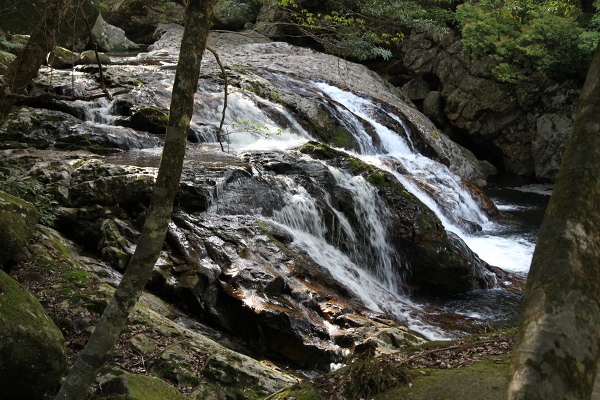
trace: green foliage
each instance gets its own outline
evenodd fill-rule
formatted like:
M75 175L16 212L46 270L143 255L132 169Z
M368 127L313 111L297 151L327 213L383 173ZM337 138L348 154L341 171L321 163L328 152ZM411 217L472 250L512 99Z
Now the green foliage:
M44 225L48 226L52 226L57 218L54 212L57 204L52 195L46 192L44 188L37 180L27 177L27 178L10 176L0 172L0 190L20 198L33 204L37 209L39 213L39 222Z
M492 71L498 80L511 83L526 79L527 75L535 71L556 78L581 76L585 74L591 60L591 55L600 35L594 25L598 20L595 16L586 22L582 15L572 2L551 0L542 2L527 0L506 1L500 0L485 0L474 4L463 4L457 8L456 17L462 28L463 43L474 59L486 55L498 62ZM584 29L584 24L592 28L588 30Z
M407 27L426 31L432 35L439 37L446 33L445 20L449 19L450 11L444 8L444 1L435 2L425 6L429 2L423 2L404 0L393 1L379 0L345 0L329 3L330 9L326 11L318 12L301 7L302 0L273 0L278 7L285 13L289 21L299 29L302 35L310 37L322 45L324 51L341 56L346 56L361 60L371 59L381 57L387 60L393 55L389 48L404 37L402 30Z

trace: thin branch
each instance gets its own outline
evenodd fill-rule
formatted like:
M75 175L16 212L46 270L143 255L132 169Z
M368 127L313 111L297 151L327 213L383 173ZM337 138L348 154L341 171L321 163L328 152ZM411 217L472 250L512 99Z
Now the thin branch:
M112 96L108 91L105 86L102 66L98 52L98 47L92 33L92 29L90 25L87 17L83 8L82 3L79 3L79 7L84 21L88 30L90 37L95 53L96 59L98 64L100 77L100 86L106 95L109 100L113 100Z
M222 141L222 131L225 119L227 106L228 92L228 77L224 67L219 57L217 52L211 46L206 46L206 49L212 53L215 57L216 61L220 68L225 82L224 95L224 101L222 113L222 116L217 134L217 137L221 147L221 149L224 153L224 147Z

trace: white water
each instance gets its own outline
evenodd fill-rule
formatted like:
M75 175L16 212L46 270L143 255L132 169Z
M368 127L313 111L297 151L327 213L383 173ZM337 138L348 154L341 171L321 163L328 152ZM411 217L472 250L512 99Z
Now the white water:
M406 307L419 308L416 304L406 305L408 300L397 292L402 279L398 266L403 263L390 247L386 234L386 211L373 187L361 177L357 177L329 167L336 184L352 192L356 216L369 234L364 243L357 239L344 215L330 206L336 217L332 227L325 226L315 199L302 187L289 178L271 176L273 183L284 187L288 196L284 207L270 217L293 232L296 244L303 248L335 277L345 284L370 308L403 318L409 318L410 327L433 339L441 339L447 335L410 317ZM527 272L535 244L523 237L503 237L499 226L489 221L470 194L462 185L461 179L449 171L447 167L416 152L407 132L409 128L396 116L392 116L406 132L394 132L376 121L375 116L384 112L380 106L368 100L324 83L314 83L315 89L338 103L337 113L344 118L339 122L355 135L360 145L363 160L391 172L406 188L437 214L447 230L455 232L483 259L489 263L511 271ZM258 150L287 149L303 143L309 139L309 135L284 108L277 104L267 102L252 93L238 91L230 94L226 124L228 134L227 141L233 150ZM198 97L207 104L196 113L212 125L207 137L214 131L221 117L222 94L208 88L200 88ZM324 239L328 230L353 243L353 248L344 253ZM483 226L483 231L476 235L467 234L461 227L464 220L474 222ZM247 121L251 125L259 125L267 128L258 133L233 126L239 120ZM380 137L376 145L372 138L364 129L365 120ZM265 105L274 110L279 117L276 121L264 111ZM323 200L331 205L331 201L324 192ZM377 266L368 270L358 266ZM393 164L401 165L401 174ZM262 210L254 210L259 216Z
M509 271L524 273L528 271L535 244L530 240L519 237L504 237L501 233L501 228L486 217L470 194L462 185L460 178L449 171L447 167L433 160L414 152L409 141L410 135L402 135L391 130L375 121L372 116L381 110L376 110L378 105L351 93L325 83L316 83L317 87L328 96L352 112L344 111L347 116L357 121L351 125L356 127L356 132L361 138L362 153L369 156L362 156L363 160L389 171L412 193L437 214L446 229L459 235L473 251L489 264L501 267ZM381 141L381 150L377 151L372 139L353 115L359 116L373 126ZM461 219L478 223L483 226L483 231L476 235L469 234L459 227ZM389 167L387 161L391 158L399 162L411 175L404 175ZM530 190L540 190L536 187ZM403 124L405 130L409 128Z

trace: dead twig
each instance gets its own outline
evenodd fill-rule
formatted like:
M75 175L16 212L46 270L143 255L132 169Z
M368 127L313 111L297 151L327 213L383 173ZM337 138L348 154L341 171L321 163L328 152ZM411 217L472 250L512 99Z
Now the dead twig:
M224 101L222 113L222 117L220 123L217 134L217 138L220 144L222 152L225 152L224 147L222 141L222 131L225 119L226 113L228 94L228 77L224 67L219 57L217 52L211 46L206 46L206 49L212 53L215 57L216 61L220 68L224 79L225 84L224 91Z
M105 86L102 65L98 52L98 47L92 33L92 29L90 25L87 17L84 10L81 2L80 1L79 6L84 21L88 30L95 54L99 69L100 79L100 86L106 96L109 100L113 100L112 95L108 91Z

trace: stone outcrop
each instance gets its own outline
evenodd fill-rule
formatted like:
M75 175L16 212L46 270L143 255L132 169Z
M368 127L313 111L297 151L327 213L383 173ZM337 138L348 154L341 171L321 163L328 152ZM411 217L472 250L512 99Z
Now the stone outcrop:
M71 104L58 103L49 106L63 109L70 113L45 109L25 107L15 110L11 119L0 128L1 148L24 148L47 149L76 150L87 150L99 153L108 153L134 149L151 148L156 146L159 142L157 138L145 132L139 132L132 129L115 127L104 129L99 129L84 122L81 118L85 118L85 113L94 111L88 106L83 106L76 108ZM80 114L78 118L70 114ZM97 109L100 114L101 109Z
M0 250L0 265L9 260L25 245L33 233L38 219L38 211L32 204L1 191L0 192L0 243L2 243Z
M40 399L48 389L58 384L67 367L66 346L62 333L46 313L37 299L4 272L0 270L0 399L9 400Z
M161 0L107 0L103 2L107 7L102 13L106 22L123 30L128 38L134 42L140 44L150 44L155 40L152 36L158 25L162 23L172 23L183 24L185 11L183 6L176 2L165 2Z
M124 51L139 50L140 47L125 36L125 32L119 28L109 24L99 15L92 29L92 33L97 44L100 50L105 52Z
M570 131L580 90L574 82L555 83L536 75L531 76L530 80L514 84L501 83L493 79L490 72L493 61L485 58L473 61L464 53L462 45L453 32L437 42L424 34L413 32L400 46L403 73L414 78L403 86L409 96L417 100L423 99L421 106L424 113L453 138L475 150L480 155L486 157L507 171L519 175L554 180ZM423 81L431 83L429 94Z
M246 24L253 24L255 21L260 9L260 4L253 0L217 0L213 8L213 16L217 25L227 29L239 30L245 27Z

